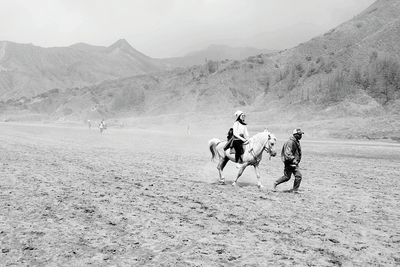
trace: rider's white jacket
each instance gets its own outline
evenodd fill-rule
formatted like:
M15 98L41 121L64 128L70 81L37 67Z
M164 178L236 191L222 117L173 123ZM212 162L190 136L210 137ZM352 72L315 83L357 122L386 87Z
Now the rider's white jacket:
M233 135L237 138L241 139L243 141L247 141L245 140L249 138L249 134L246 125L241 124L239 121L235 121L235 123L233 125Z

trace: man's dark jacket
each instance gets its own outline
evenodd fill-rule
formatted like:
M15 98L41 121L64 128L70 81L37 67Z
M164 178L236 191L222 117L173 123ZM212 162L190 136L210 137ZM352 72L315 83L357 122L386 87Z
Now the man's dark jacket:
M296 165L300 163L302 154L301 149L300 142L293 136L291 136L289 140L283 145L281 153L281 158L285 165L289 165L294 164Z

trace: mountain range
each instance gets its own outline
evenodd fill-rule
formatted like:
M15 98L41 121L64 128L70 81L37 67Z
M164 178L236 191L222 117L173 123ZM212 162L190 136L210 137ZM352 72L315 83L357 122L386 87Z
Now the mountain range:
M107 47L79 43L66 47L43 48L29 44L21 44L5 41L0 41L0 99L5 100L22 97L31 97L52 89L64 89L98 84L104 81L163 71L174 68L203 64L205 59L211 60L232 59L243 59L251 55L268 51L249 47L245 48L235 48L227 46L218 46L214 45L202 50L194 52L182 57L159 59L151 58L134 49L125 39L121 39Z
M168 60L155 60L144 56L141 67L137 69L137 73L123 73L126 69L121 67L120 71L127 76L116 79L104 79L102 83L61 90L52 90L34 96L30 95L3 103L0 107L6 115L7 111L45 114L56 119L80 119L102 117L114 118L123 117L127 118L181 114L202 114L206 116L227 116L237 109L242 109L252 114L253 121L261 125L266 123L275 124L296 121L308 125L312 122L324 120L326 122L312 126L320 131L324 127L329 131L335 131L335 135L344 137L343 131L352 132L348 129L355 129L358 136L366 133L370 136L397 136L400 128L397 118L400 114L400 15L400 0L378 0L360 14L326 33L290 49L274 52L258 53L241 60L231 59L205 60L206 56L200 53L189 54L204 64L171 69ZM118 41L114 48L97 47L100 53L116 54L124 58L119 64L130 62L126 51L120 47L128 44ZM86 45L80 44L71 49L85 53ZM0 53L0 66L11 67L4 64ZM347 123L341 118L346 118Z
M146 56L136 50L125 40L120 40L108 47L93 46L81 43L66 47L43 48L35 46L31 44L20 44L4 41L0 42L0 99L7 99L25 96L28 97L36 95L45 91L57 88L60 89L79 87L95 84L106 80L147 73L158 71L162 69L161 64L157 61Z

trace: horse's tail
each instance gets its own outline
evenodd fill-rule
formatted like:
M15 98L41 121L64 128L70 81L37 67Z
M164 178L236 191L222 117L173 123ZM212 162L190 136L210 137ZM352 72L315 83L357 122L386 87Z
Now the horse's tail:
M217 154L216 146L222 141L218 140L220 139L214 138L209 141L209 147L211 154L212 155L211 160L214 160Z

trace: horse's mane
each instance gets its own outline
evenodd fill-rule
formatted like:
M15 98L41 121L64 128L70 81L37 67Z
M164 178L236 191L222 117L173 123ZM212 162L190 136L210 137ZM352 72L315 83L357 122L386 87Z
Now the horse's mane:
M251 148L253 147L256 142L262 142L260 141L263 137L264 138L268 139L266 140L273 139L276 141L276 139L275 135L266 130L265 131L258 133L252 136L249 141L250 141L249 144Z
M259 133L258 133L254 135L249 139L252 139L254 141L259 139L265 135L268 136L268 135L272 137L270 138L276 138L273 134L268 131L264 131Z

